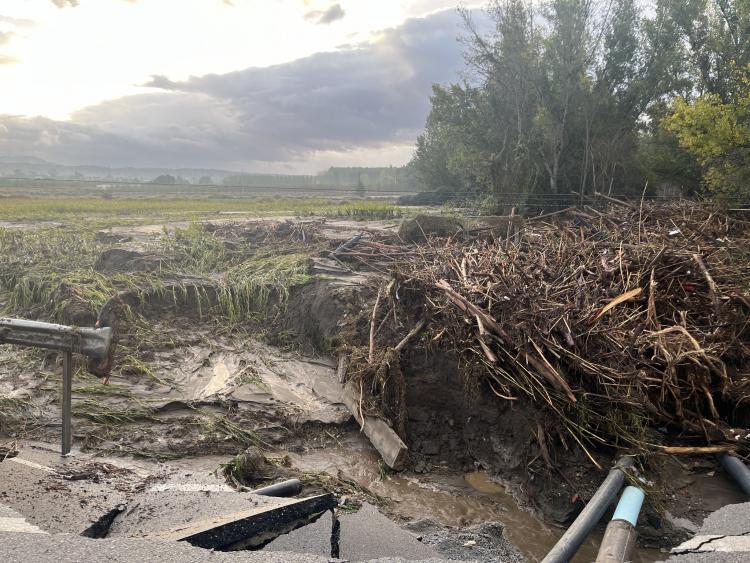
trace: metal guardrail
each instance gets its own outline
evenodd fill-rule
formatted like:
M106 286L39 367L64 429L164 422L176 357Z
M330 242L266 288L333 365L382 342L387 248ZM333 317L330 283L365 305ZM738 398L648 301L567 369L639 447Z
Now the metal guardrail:
M82 328L20 319L0 318L0 344L9 344L55 350L63 352L62 413L62 443L61 448L63 456L70 454L72 444L72 354L78 353L97 359L107 358L113 345L113 328Z

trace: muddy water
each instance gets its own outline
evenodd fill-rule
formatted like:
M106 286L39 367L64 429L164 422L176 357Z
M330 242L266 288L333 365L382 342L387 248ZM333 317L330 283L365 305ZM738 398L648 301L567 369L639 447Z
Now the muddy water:
M431 518L446 526L457 527L469 526L489 521L504 522L507 537L531 563L541 561L562 534L563 530L546 524L527 511L520 509L513 498L502 485L492 480L486 472L475 472L464 475L447 473L433 473L428 476L391 475L382 480L378 469L377 454L362 445L359 450L346 449L309 452L301 455L289 454L296 468L307 471L323 471L335 475L339 473L395 503L392 511L398 516L406 519ZM573 560L577 563L595 561L601 537L601 530L591 535ZM665 556L657 550L640 550L634 561L638 563L649 563L662 560Z

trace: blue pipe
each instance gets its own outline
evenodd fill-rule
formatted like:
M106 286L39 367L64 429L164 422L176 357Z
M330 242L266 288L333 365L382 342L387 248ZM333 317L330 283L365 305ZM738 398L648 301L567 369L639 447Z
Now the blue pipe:
M635 528L645 495L640 488L632 486L627 486L624 490L611 520L623 520L628 522Z
M637 533L635 528L645 495L639 487L629 486L624 489L612 519L608 524L595 563L623 563L632 561L632 554L636 546Z
M566 563L571 560L590 532L603 516L607 508L616 497L624 481L626 471L634 466L634 458L629 456L621 457L579 515L542 561L542 563Z

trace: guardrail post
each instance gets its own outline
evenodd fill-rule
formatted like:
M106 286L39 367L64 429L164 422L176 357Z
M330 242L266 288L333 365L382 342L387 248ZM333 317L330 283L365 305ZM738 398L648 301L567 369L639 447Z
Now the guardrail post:
M92 329L18 319L0 318L0 344L8 344L63 351L62 401L62 438L61 451L63 456L69 455L72 447L72 391L73 369L73 353L79 353L91 358L103 360L111 357L116 341L113 337L113 327L108 327Z
M72 370L72 352L66 351L63 358L62 407L62 444L61 449L63 457L69 455L72 447L72 381L73 377Z

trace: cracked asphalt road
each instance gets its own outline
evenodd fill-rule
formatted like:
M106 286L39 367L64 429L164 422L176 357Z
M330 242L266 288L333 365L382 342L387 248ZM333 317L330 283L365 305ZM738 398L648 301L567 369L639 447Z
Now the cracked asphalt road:
M745 562L750 561L750 502L725 506L708 516L695 537L672 550L673 555L666 561L669 563L716 563Z

